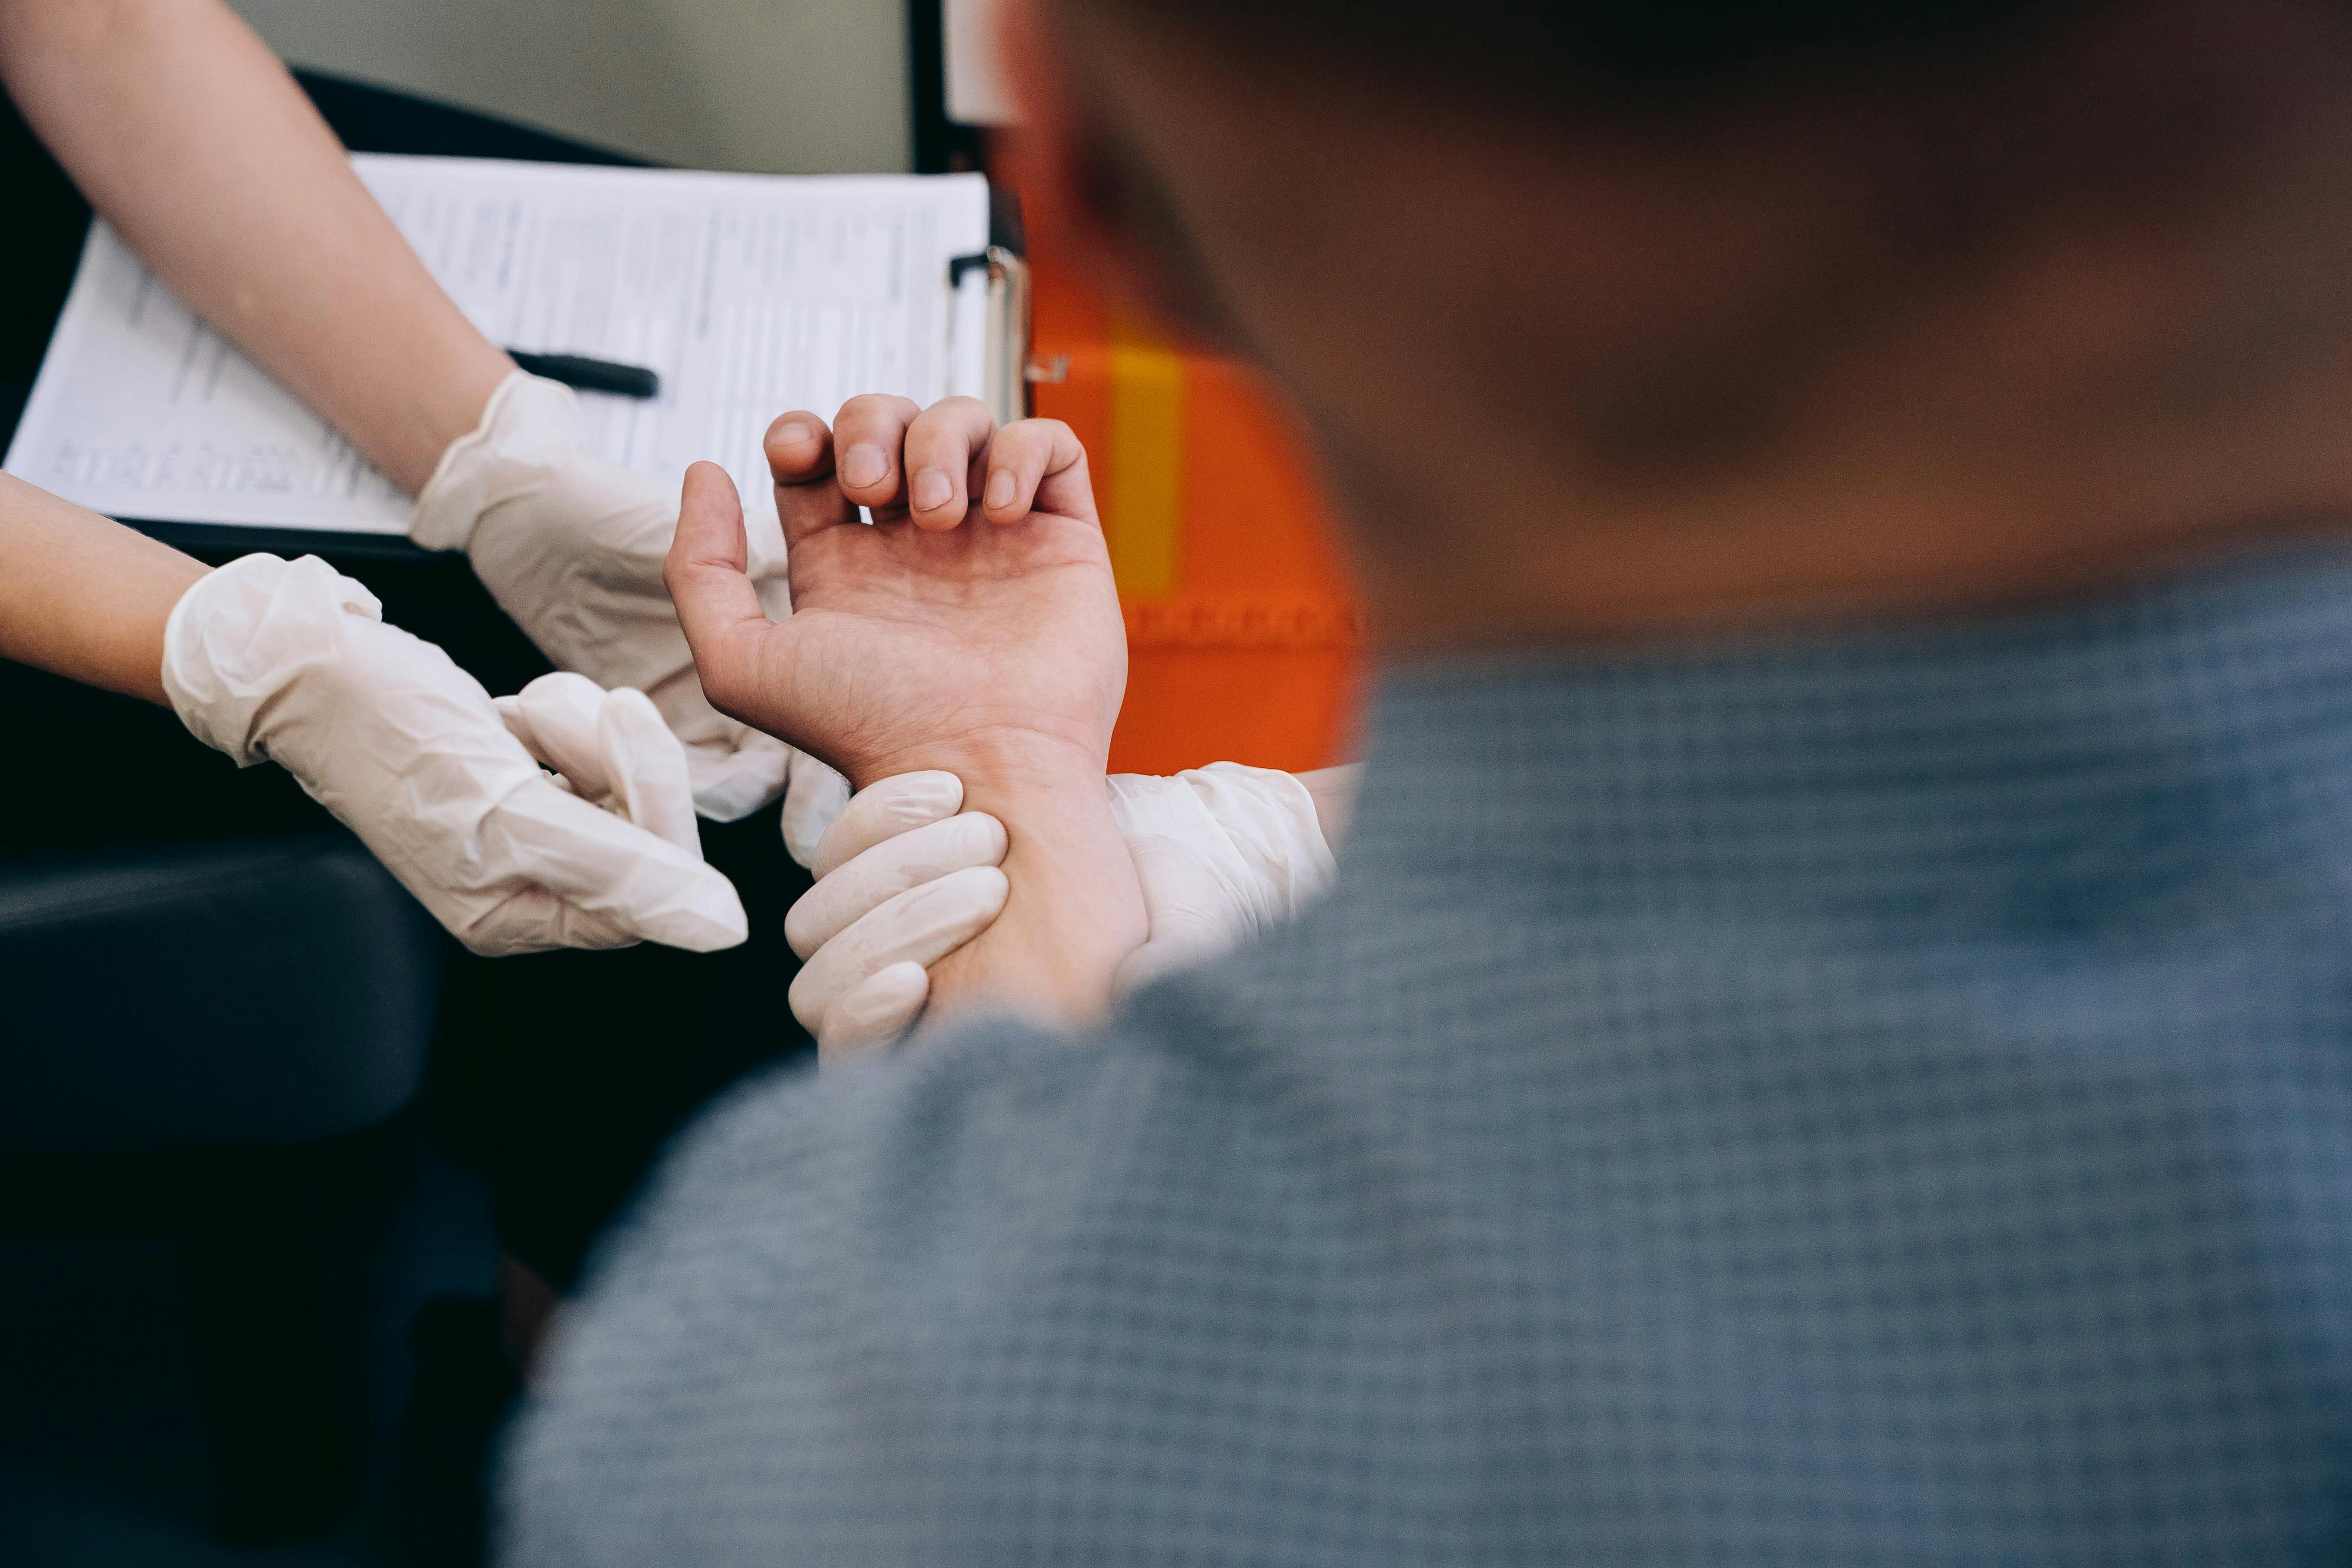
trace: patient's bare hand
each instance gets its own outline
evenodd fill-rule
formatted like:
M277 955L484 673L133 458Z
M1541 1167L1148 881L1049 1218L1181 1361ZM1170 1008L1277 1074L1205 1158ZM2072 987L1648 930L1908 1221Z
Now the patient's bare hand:
M1126 679L1125 633L1081 445L1060 422L1030 420L1000 429L976 399L950 399L922 412L905 398L863 396L843 406L836 432L810 413L783 414L765 440L788 548L793 613L782 623L766 618L745 574L745 543L736 490L720 469L699 464L687 476L682 517L665 571L708 695L719 709L829 760L860 784L919 768L1101 771ZM859 523L859 506L872 508L874 526Z
M1116 969L1149 929L1132 862L1108 810L1102 772L1126 677L1125 634L1080 445L1065 425L1033 420L998 430L980 402L957 398L920 413L906 399L863 397L843 407L837 433L810 413L783 415L766 441L787 541L793 613L782 624L765 617L747 576L740 505L731 481L708 464L691 470L666 576L709 697L718 708L833 762L861 786L890 774L942 768L964 779L966 807L995 815L1006 829L1007 904L992 927L931 971L934 1009L982 995L1083 1015L1106 1002ZM874 527L857 522L858 505L873 509Z

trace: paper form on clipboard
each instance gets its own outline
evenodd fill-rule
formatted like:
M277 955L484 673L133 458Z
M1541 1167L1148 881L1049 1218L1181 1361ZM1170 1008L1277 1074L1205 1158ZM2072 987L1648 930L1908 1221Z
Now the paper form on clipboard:
M720 461L736 478L752 519L774 516L760 438L776 413L805 407L829 418L849 395L884 391L926 403L950 393L982 394L986 373L988 278L973 272L951 287L948 263L990 246L990 192L982 176L792 177L362 154L352 164L441 285L492 341L525 350L579 353L656 369L663 390L655 401L582 394L593 449L668 484L698 458ZM98 512L128 518L387 534L404 533L410 504L317 417L180 306L102 223L96 225L4 466L9 473Z

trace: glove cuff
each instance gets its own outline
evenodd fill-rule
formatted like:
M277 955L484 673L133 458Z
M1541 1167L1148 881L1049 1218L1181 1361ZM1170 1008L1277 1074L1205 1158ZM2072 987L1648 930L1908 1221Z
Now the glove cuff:
M536 465L540 448L555 449L579 444L583 424L577 400L570 387L517 370L492 392L476 429L449 444L417 498L407 532L412 541L427 549L466 549L479 519L511 485L504 471L512 461Z
M1292 917L1329 886L1337 868L1313 794L1296 774L1229 762L1216 762L1178 776L1194 790L1227 834L1237 853L1265 883L1283 919Z
M161 682L175 712L194 737L234 758L242 768L262 760L268 755L257 732L269 701L320 658L319 626L348 613L380 622L382 604L366 588L312 556L289 562L271 554L254 554L231 562L203 577L182 596L167 620Z
M1311 794L1295 775L1223 761L1168 778L1116 774L1106 780L1114 818L1131 848L1154 840L1174 845L1197 872L1211 877L1223 889L1238 924L1234 936L1289 918L1330 883L1335 866Z

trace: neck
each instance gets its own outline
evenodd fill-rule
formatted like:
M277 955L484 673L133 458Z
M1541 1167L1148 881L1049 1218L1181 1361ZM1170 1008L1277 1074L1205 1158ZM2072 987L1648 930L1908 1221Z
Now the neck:
M1525 448L1518 460L1481 459L1476 490L1453 497L1341 476L1342 495L1358 522L1359 564L1380 645L1404 654L1496 645L1544 646L1712 635L1764 629L1928 619L2050 602L2126 585L2270 541L2340 537L2352 515L2352 445L2336 434L2352 398L2326 397L2290 410L2258 410L2226 432L2192 440L2169 433L2044 453L2028 440L1938 454L1874 450L1865 440L1782 470L1678 491L1613 489Z

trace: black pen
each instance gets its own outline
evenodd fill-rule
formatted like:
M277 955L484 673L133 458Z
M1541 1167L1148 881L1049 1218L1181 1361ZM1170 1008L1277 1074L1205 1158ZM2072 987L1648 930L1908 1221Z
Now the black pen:
M507 352L522 371L583 391L613 393L640 399L651 399L659 395L660 379L654 370L572 354L540 354L508 349Z

